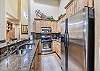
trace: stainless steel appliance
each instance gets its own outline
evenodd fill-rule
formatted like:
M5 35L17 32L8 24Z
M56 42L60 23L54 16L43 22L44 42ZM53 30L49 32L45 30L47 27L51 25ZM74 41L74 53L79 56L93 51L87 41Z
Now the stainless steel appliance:
M94 10L93 8L85 7L84 9L80 11L76 14L70 17L64 21L62 23L62 31L61 35L62 34L61 38L62 54L62 67L63 71L94 71L94 32L95 34L94 29Z
M51 27L41 27L42 31L41 32L41 42L51 42L52 38L51 36L53 35L51 35L52 31Z
M47 43L50 49L51 48L52 38L52 34L51 36L52 30L52 28L50 27L41 27L41 31L42 29L41 34L41 43L43 44L43 48Z

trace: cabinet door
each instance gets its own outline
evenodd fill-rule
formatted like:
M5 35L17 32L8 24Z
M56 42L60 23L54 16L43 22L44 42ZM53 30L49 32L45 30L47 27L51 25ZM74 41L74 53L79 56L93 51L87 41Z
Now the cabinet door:
M41 25L40 27L41 31L42 31L41 27L45 27L45 21L43 20L40 21Z
M52 28L51 25L51 21L47 21L47 26Z
M36 32L36 22L34 20L33 25L33 32Z
M44 27L50 27L48 25L49 21L45 21L45 23Z
M41 29L41 21L36 21L36 33L40 33Z
M53 33L57 33L57 22L51 22L52 32Z
M52 47L53 51L57 52L56 51L57 44L56 41L52 41Z
M54 27L53 25L54 31L54 33L57 33L57 24L58 23L54 22L53 23Z
M57 31L58 33L61 32L61 25L60 27L61 23L58 22L57 25Z
M57 42L57 49L56 47L58 55L61 57L61 43L59 42Z

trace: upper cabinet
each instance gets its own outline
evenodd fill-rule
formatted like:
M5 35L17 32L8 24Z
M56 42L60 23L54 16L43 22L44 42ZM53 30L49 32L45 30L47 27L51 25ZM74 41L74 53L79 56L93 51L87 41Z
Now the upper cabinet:
M86 6L90 7L94 7L94 0L72 0L65 6L66 12L66 16L67 18L73 15L82 9Z
M52 29L52 33L59 33L59 31L57 25L57 21L53 21L45 20L35 20L36 24L35 27L36 25L36 33L41 33L41 27L51 27Z
M41 29L41 21L36 21L36 26L35 24L36 28L36 32L35 30L36 33L40 33Z
M54 33L58 33L57 26L57 22L55 21L51 21L52 32Z

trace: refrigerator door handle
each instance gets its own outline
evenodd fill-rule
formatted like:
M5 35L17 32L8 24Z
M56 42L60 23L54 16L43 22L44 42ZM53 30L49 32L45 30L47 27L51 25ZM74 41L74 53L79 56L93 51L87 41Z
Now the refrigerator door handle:
M67 34L69 33L65 34L64 39L64 43L65 47L69 47L69 34Z
M68 41L67 47L69 47L70 40L69 39L69 33L67 33L67 43Z

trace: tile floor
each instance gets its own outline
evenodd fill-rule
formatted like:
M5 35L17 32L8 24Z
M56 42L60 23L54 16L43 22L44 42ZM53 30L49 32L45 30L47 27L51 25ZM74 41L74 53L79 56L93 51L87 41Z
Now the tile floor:
M75 62L71 57L69 57L68 66L68 71L83 71L82 67Z
M42 61L41 59L42 65L42 71L62 71L61 68L53 54L48 54L50 55L41 55L42 57Z
M62 71L62 70L58 62L57 61L57 60L54 56L53 54L49 54L47 55L42 55L42 61L41 59L42 65L42 71ZM75 62L74 61L73 59L69 58L68 64L69 62L68 71L83 71L81 67Z

